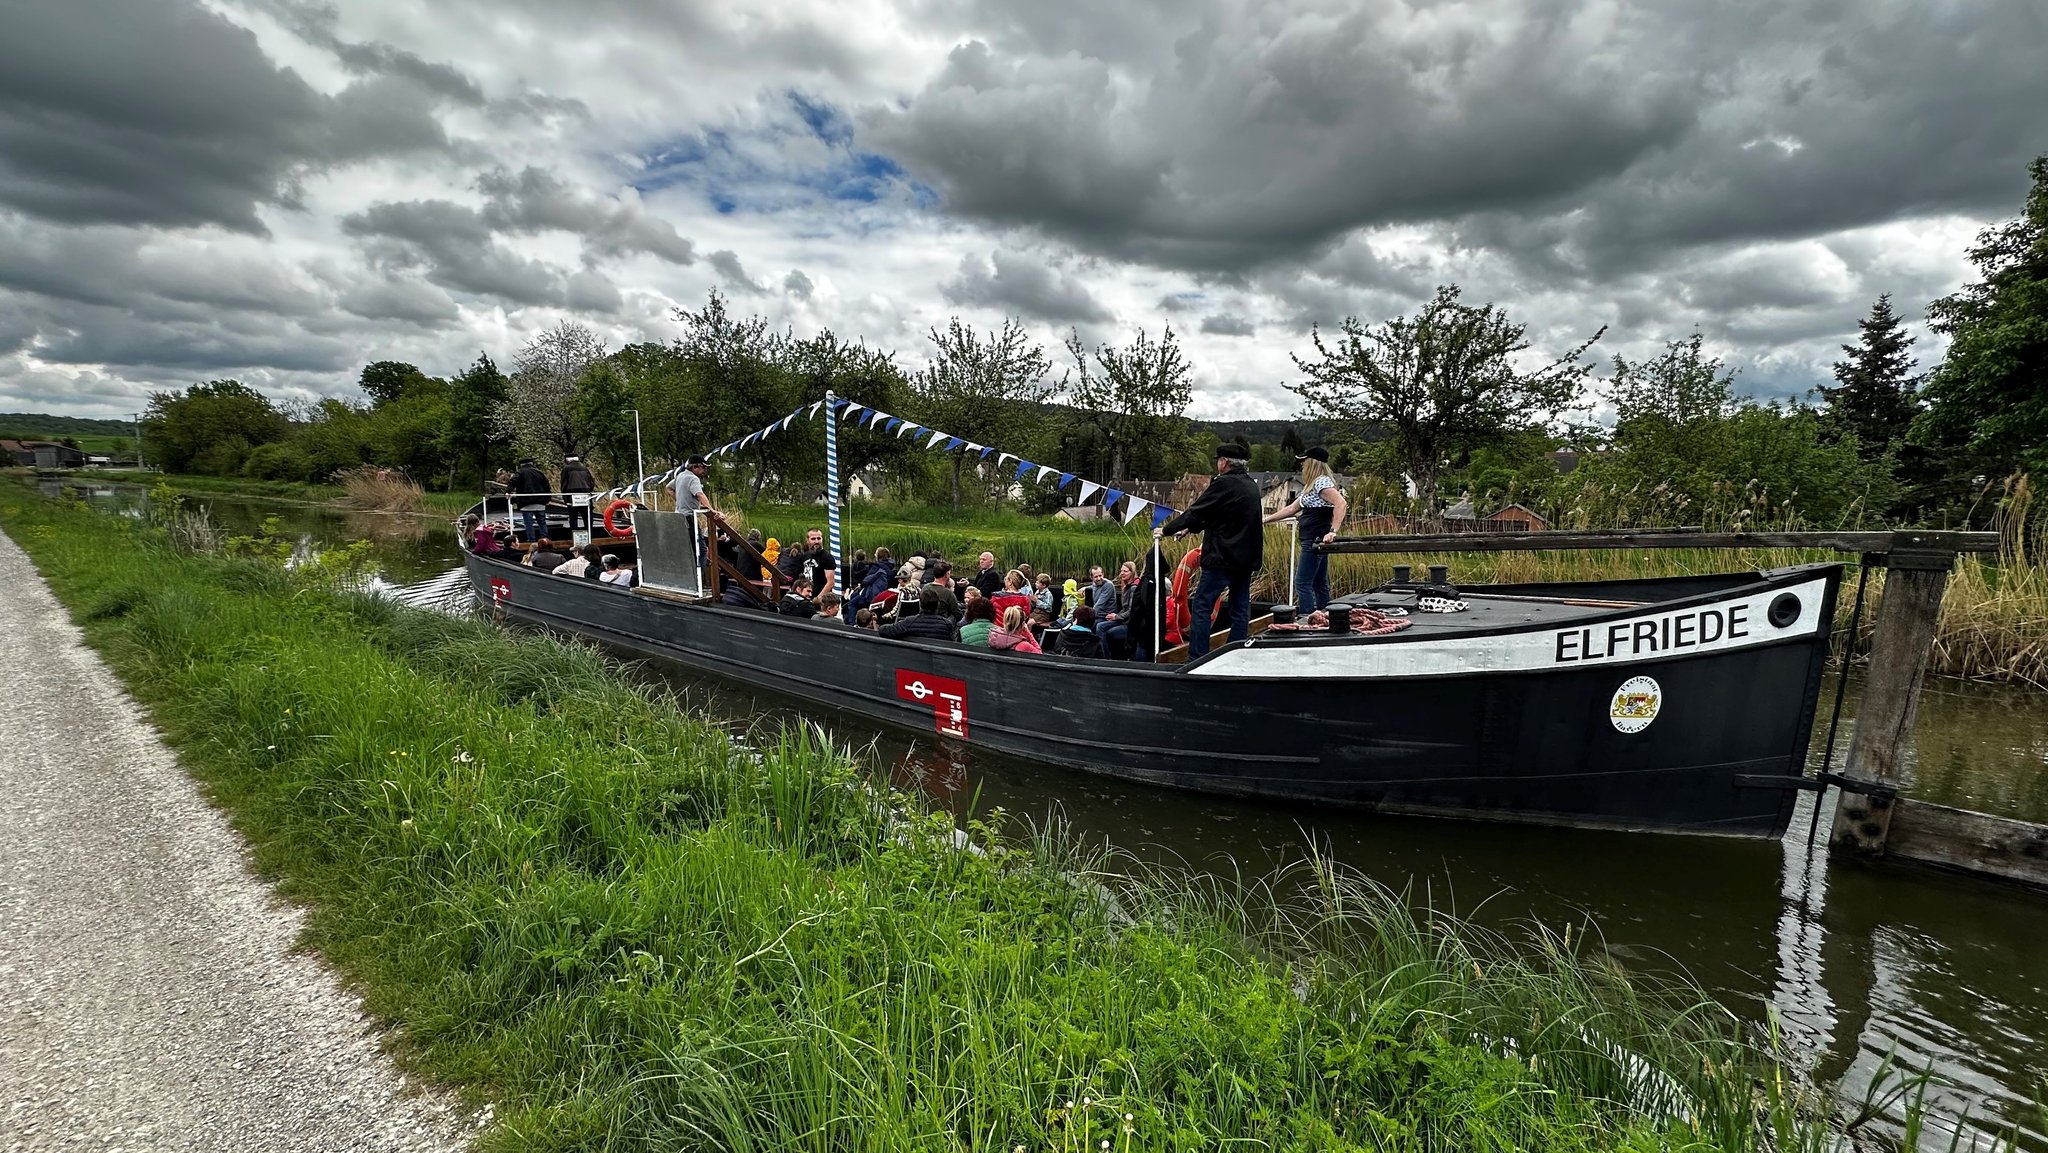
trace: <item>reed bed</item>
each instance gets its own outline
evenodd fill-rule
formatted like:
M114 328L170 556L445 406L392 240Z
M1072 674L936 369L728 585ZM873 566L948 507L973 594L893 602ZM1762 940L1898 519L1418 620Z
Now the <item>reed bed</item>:
M402 514L418 514L425 510L424 494L420 485L400 471L368 465L337 471L332 482L343 490L342 502L355 510Z
M809 726L738 736L687 714L589 648L344 593L334 572L173 550L153 530L0 489L0 525L25 545L85 629L252 843L255 862L309 909L305 938L354 982L410 1067L497 1107L480 1149L961 1150L1831 1150L1866 1109L1845 1115L1698 989L1627 972L1570 926L1498 938L1315 858L1278 877L1230 880L1148 871L1050 828L1018 831L998 812L960 827L913 796L882 792L861 760Z

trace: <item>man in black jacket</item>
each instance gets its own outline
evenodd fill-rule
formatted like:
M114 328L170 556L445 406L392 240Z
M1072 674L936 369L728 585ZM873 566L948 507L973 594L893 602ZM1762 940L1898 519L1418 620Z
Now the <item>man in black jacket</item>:
M1188 642L1190 661L1208 653L1212 615L1217 599L1228 590L1229 640L1234 643L1249 636L1251 579L1263 560L1263 511L1258 486L1244 469L1250 453L1242 444L1226 444L1219 447L1215 464L1217 476L1190 507L1153 531L1155 536L1203 531L1202 577L1190 600L1192 623Z
M508 488L514 506L520 514L522 537L531 544L547 536L546 510L550 500L550 482L531 457L522 458Z
M589 529L590 502L588 497L596 492L594 476L578 456L571 455L566 457L560 476L559 492L569 495L569 527L572 531ZM575 498L578 493L586 498L579 503Z

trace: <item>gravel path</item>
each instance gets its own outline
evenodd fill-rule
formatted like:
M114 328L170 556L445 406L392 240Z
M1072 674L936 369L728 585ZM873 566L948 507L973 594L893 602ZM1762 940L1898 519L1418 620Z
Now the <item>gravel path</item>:
M406 1082L380 1051L356 1000L314 959L291 952L301 918L246 869L241 841L185 774L113 675L88 648L17 545L0 533L0 1150L454 1150L474 1125Z

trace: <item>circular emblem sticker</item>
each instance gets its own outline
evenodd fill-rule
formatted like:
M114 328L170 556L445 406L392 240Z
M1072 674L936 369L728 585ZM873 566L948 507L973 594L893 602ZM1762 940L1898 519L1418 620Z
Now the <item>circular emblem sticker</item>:
M1641 732L1655 720L1661 708L1662 698L1661 688L1656 680L1647 676L1637 676L1625 681L1614 694L1610 704L1610 721L1619 732L1631 734Z

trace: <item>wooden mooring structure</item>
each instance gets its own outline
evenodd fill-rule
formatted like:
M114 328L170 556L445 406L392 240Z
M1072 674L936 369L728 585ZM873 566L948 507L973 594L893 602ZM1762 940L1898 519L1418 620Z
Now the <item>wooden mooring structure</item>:
M1869 664L1850 748L1842 770L1806 779L1819 807L1831 787L1837 792L1830 848L1858 858L1904 860L2048 889L2048 826L1934 804L1898 795L1905 751L1916 720L1948 578L1960 554L1999 552L1998 533L1936 530L1861 532L1709 532L1691 529L1568 532L1456 533L1341 538L1322 547L1326 553L1375 554L1680 549L1815 549L1857 555L1864 566L1887 569L1873 632Z

